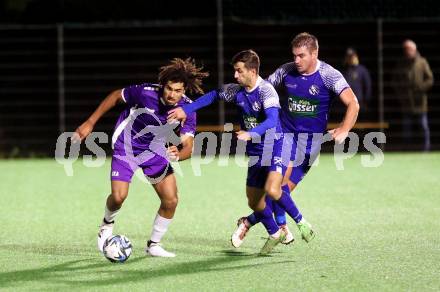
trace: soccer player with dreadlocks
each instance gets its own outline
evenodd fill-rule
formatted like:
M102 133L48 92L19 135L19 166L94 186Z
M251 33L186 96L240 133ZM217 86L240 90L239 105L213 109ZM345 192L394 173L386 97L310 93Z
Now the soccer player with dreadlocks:
M146 252L150 256L169 257L174 257L175 254L167 251L159 244L173 218L177 206L178 200L176 180L170 162L189 158L192 153L194 137L196 126L196 114L190 115L183 125L177 123L167 124L167 114L169 110L192 102L184 93L195 94L202 94L202 79L208 76L208 72L203 72L201 67L197 67L191 58L184 59L175 58L168 65L161 67L158 77L159 84L147 83L131 86L113 91L105 98L91 116L77 128L72 140L77 142L82 140L90 134L98 120L118 103L125 103L125 109L119 116L112 139L113 156L111 166L111 193L107 198L103 220L99 229L98 238L98 248L102 253L105 240L112 235L114 220L128 194L129 185L135 170L141 168L145 176L151 183L161 202L159 209L153 224L153 228L151 236L147 243ZM173 134L175 138L172 142L173 146L170 146L170 138Z

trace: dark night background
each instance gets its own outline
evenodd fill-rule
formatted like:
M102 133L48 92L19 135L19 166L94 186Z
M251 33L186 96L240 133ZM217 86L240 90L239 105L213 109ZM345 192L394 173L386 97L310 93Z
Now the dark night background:
M216 89L220 70L218 65L217 10L216 1L86 1L0 0L0 154L4 157L53 155L56 140L60 131L60 72L63 72L65 131L73 131L111 90L144 81L155 82L159 67L173 57L192 56L212 74L205 84L205 90ZM320 58L341 70L344 53L348 46L355 46L362 62L370 71L373 82L373 99L367 111L360 117L361 121L376 123L379 119L378 81L379 77L379 56L383 56L384 121L388 123L386 150L418 150L418 145L403 145L400 135L400 114L390 82L390 74L401 53L400 45L405 38L412 38L418 45L419 51L427 58L437 80L440 75L440 9L436 1L350 1L346 0L326 1L311 0L240 1L222 0L224 74L226 82L233 81L229 60L238 50L252 48L258 52L262 61L261 74L264 78L279 66L291 60L290 43L293 36L303 31L315 34L320 42ZM437 81L429 93L429 112L433 149L440 149L440 87ZM215 125L219 124L218 105L213 105L199 113L199 125ZM105 116L97 126L96 131L104 131L110 134L118 114L117 109ZM330 119L331 123L341 121L341 105L335 102ZM225 122L234 122L234 108L227 104ZM60 35L62 39L62 56L60 56ZM379 34L382 40L382 50L379 46Z

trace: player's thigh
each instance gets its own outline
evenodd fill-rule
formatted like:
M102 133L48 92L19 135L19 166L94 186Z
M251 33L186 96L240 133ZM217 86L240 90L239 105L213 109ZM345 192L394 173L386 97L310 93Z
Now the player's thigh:
M288 179L286 184L288 185L289 189L290 192L292 192L296 187L298 185L293 182L289 180Z
M282 185L284 185L288 183L289 181L289 179L293 169L293 164L291 163L290 162L287 168L284 176L283 179Z
M248 200L248 204L251 209L256 210L263 210L265 206L265 193L264 189L248 186L246 188L246 193Z
M177 185L175 175L172 173L167 175L161 180L155 184L153 186L157 194L162 202L166 202L178 204L177 203L178 198L177 193Z
M292 175L293 168L293 164L289 164L289 165L286 170L286 172L283 178L282 186L287 185L288 185L289 189L290 193L291 192L295 189L297 184L293 183L290 179L291 173Z
M283 174L279 172L275 171L270 171L268 174L265 185L265 190L271 197L276 194L280 194L281 190L281 186L283 179Z
M112 196L119 199L123 201L128 195L129 186L129 182L124 181L112 180L111 183Z

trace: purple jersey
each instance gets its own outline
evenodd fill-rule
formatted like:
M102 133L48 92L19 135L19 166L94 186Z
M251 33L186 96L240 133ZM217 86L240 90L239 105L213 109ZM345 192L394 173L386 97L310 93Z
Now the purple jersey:
M266 117L264 110L273 107L280 108L279 99L277 92L271 84L260 77L259 76L255 87L249 91L246 91L245 88L237 84L228 84L223 86L218 92L218 98L222 100L236 104L239 111L241 129L248 131L256 127L267 118ZM247 143L247 153L250 155L261 155L264 144L264 135L261 139L261 143ZM277 121L276 132L281 134L281 127L279 121Z
M315 72L307 75L300 74L297 70L293 62L284 64L268 77L267 81L271 83L280 93L280 98L281 110L280 114L281 124L285 133L296 133L300 132L313 133L322 133L326 131L329 110L331 102L334 96L339 96L343 90L349 87L342 74L331 66L323 62L318 60L317 68Z
M173 131L177 136L182 135L189 135L194 136L196 129L196 117L195 113L189 116L183 126L179 125L170 127L167 123L168 110L192 102L189 98L185 96L174 106L166 105L161 98L162 94L162 89L159 85L146 83L144 84L131 86L127 87L122 90L122 96L126 104L126 108L119 116L112 139L112 145L115 154L124 155L129 151L136 155L148 150L163 157L166 143L170 142L170 137ZM159 158L150 156L153 160L147 159L153 162Z

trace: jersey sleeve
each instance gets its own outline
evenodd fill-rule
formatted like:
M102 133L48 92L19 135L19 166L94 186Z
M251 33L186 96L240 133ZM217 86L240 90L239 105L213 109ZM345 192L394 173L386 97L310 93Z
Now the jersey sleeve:
M241 86L237 84L225 84L219 89L218 94L219 99L223 100L227 102L235 102L236 100L236 95L241 88Z
M188 103L182 106L182 108L185 112L188 115L198 110L211 104L217 99L218 95L217 91L213 90L203 95L193 102Z
M325 86L328 89L334 93L339 96L343 90L350 87L346 80L343 76L341 72L329 65L324 63L320 68L319 71Z
M263 105L263 108L266 109L273 107L278 108L280 108L279 97L275 89L270 83L266 82L260 86L260 98Z
M274 107L270 107L270 108L265 109L266 119L260 124L254 128L250 130L249 131L249 132L254 133L256 133L261 136L265 134L265 133L268 129L276 127L278 119L279 119L279 111L278 109Z
M181 135L188 135L193 137L195 136L196 128L196 113L194 112L187 116L187 118L184 124L181 129L180 134Z
M130 106L135 105L140 103L141 98L144 85L135 85L127 87L126 87L122 89L122 97L125 102Z
M296 68L293 62L291 62L289 63L284 64L277 69L266 79L273 87L277 88L281 86L283 82L284 77L288 74L287 73Z

